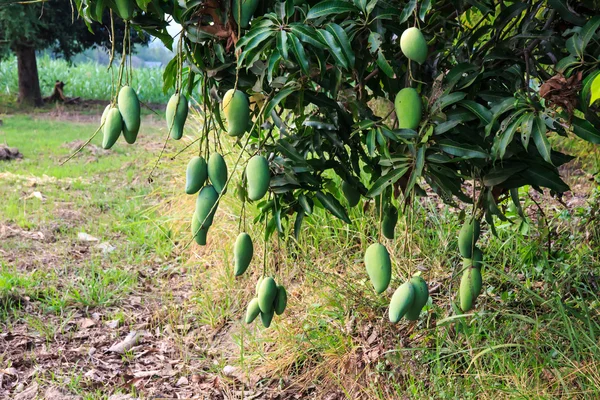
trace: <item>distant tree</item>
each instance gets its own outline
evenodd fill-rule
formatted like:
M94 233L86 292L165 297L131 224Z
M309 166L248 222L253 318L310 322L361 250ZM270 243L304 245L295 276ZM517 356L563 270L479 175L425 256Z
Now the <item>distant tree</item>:
M42 104L42 98L40 88L36 57L36 51L45 49L49 49L69 59L75 54L95 45L110 45L110 36L111 26L109 10L105 11L102 18L102 23L94 22L92 33L83 20L78 18L78 14L70 0L41 0L37 2L19 2L15 0L0 0L0 55L0 59L14 52L17 58L19 89L18 99L20 103L38 106ZM114 24L116 44L123 40L124 22L119 18L114 18ZM134 35L132 41L147 43L147 37Z

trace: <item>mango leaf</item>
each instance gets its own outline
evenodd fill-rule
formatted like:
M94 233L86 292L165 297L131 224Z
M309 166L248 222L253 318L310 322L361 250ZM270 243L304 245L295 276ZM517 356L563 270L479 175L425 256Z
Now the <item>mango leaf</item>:
M277 40L276 45L277 43L277 48L281 56L286 60L288 59L287 35L287 34L286 30L281 30L277 32L277 37L276 35Z
M538 115L533 122L532 136L538 150L546 162L552 164L551 155L551 147L546 135L547 129L546 125L542 117Z
M340 46L342 50L344 56L348 63L349 68L353 68L355 63L355 56L353 51L351 45L350 41L345 31L338 25L334 23L326 24L326 30L334 37L336 41Z
M525 169L528 166L524 163L517 162L513 163L507 163L503 165L498 165L488 172L483 178L484 185L490 187L498 185L506 180L515 174Z
M557 11L563 19L574 24L578 26L585 24L586 20L581 16L570 9L568 5L566 0L548 0L548 5Z
M415 9L417 4L417 0L409 0L403 10L401 14L399 19L399 23L401 24L407 21L408 19L413 13Z
M495 159L501 159L505 156L506 149L513 139L515 133L517 129L520 125L523 118L523 115L512 114L507 117L505 121L503 121L503 125L508 124L508 125L495 139L494 144L492 148L492 153Z
M325 208L338 218L347 223L350 224L351 222L347 214L346 210L334 196L330 193L325 194L321 191L317 191L316 196L319 201L323 206Z
M395 183L408 171L409 167L408 165L399 165L398 168L390 170L389 172L377 179L367 193L366 196L371 198L375 197L380 194L389 186Z
M518 192L518 188L511 188L510 191L510 195L513 202L516 208L518 213L521 218L525 219L525 218L522 207L520 203L519 195Z
M299 237L301 230L303 220L305 215L305 210L301 209L297 212L297 216L295 220L294 227L294 238L298 241Z
M585 50L589 42L593 37L596 32L600 26L600 16L594 16L584 25L580 32L581 42L582 51Z
M521 124L521 141L524 148L527 149L530 138L531 133L533 129L533 125L535 117L532 112L526 112L523 117Z
M434 111L439 110L443 110L444 108L456 103L464 99L467 94L463 92L454 92L447 94L443 95L437 100L433 106L432 110Z
M421 3L419 11L419 17L424 23L426 14L428 13L431 8L432 4L431 5L431 0L425 0Z
M571 55L568 56L563 58L556 64L556 70L559 72L563 73L568 69L579 64L580 60L576 57Z
M310 68L309 62L303 47L297 37L293 35L289 35L290 42L292 51L293 52L297 62L305 75L309 75L309 66Z
M449 139L445 139L438 142L440 149L448 154L453 155L457 157L468 158L477 158L486 159L490 157L481 147L477 146L460 143L453 141Z
M589 142L596 144L600 144L600 131L589 122L585 120L581 119L577 117L573 117L572 124L574 133L581 138Z
M492 119L492 115L491 111L482 105L471 100L464 100L460 102L459 101L458 105L462 106L479 118L483 125L488 125Z
M328 46L330 53L341 67L348 70L348 62L345 57L342 57L342 50L337 42L331 33L326 30L321 29L317 31L321 38L324 43Z
M425 153L426 147L422 145L417 152L416 160L415 161L415 165L412 171L407 185L405 191L405 195L408 196L412 190L417 180L422 174L423 169L425 160Z
M289 25L291 32L303 42L309 44L314 47L321 49L325 49L326 47L322 41L315 28L310 26L298 23L293 23Z
M532 164L520 173L529 183L535 186L548 188L558 193L563 193L569 190L569 186L562 180L556 171L537 164Z
M310 9L306 17L307 20L314 19L331 15L335 15L340 14L346 12L358 12L358 9L351 3L345 1L335 0L327 0L319 3Z
M593 104L596 100L600 98L600 71L597 71L594 73L595 77L591 81L589 90L590 92L590 99L589 104L586 104L586 107ZM582 90L582 95L584 95L584 93ZM586 89L584 86L584 90Z

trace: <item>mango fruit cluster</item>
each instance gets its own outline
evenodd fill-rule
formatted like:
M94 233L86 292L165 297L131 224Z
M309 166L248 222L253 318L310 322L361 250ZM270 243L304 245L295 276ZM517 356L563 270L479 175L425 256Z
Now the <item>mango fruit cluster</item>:
M109 104L105 109L101 117L101 121L103 133L103 138L102 145L103 149L110 149L117 141L122 132L127 143L131 144L135 143L140 128L141 120L141 113L139 100L134 89L129 86L123 86L118 93L116 106Z
M273 318L275 314L280 315L284 312L287 306L287 292L283 285L277 285L273 277L268 276L259 279L256 286L256 297L251 300L247 306L245 321L248 324L252 323L260 314L262 324L266 328L270 327Z
M478 296L481 292L482 286L482 277L481 270L483 262L483 253L476 245L480 235L480 224L479 220L473 218L465 222L459 233L458 241L459 251L463 259L463 271L459 288L460 306L464 313L472 309Z

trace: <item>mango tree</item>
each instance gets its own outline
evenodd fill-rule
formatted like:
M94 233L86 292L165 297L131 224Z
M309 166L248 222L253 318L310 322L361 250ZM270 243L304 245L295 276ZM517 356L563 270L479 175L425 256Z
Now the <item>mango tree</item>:
M593 143L600 143L600 119L595 101L600 95L598 72L600 13L595 1L536 0L511 2L456 0L391 1L379 0L276 0L260 2L256 0L113 0L74 0L79 11L88 23L98 19L104 7L110 7L134 29L159 37L169 48L174 42L165 30L170 20L182 25L176 40L176 55L164 71L164 90L176 92L167 109L168 128L180 138L189 96L197 98L204 121L198 155L188 166L188 185L200 192L191 232L199 244L204 244L216 208L231 179L223 162L212 167L203 160L211 154L209 136L226 131L241 151L236 164L250 160L235 191L242 201L257 201L268 239L273 232L300 234L303 220L319 207L350 224L346 207L373 199L380 214L382 235L391 239L399 213L393 202L405 209L430 189L449 205L465 204L469 214L459 236L459 250L465 262L460 289L462 311L471 309L482 285L481 268L483 253L476 245L482 222L494 234L494 217L505 219L498 203L509 200L522 213L518 189L526 185L557 197L570 190L557 169L573 158L552 148L552 135L575 136ZM415 320L428 297L427 286L418 276L397 289L390 306L390 319L396 323L403 315ZM387 289L392 271L387 247L377 241L367 249L364 263L377 294ZM263 323L269 326L279 294L274 280L265 278L257 286L258 300L249 305L247 321L264 314ZM236 244L236 271L245 271L252 256L252 243L245 235ZM379 112L375 106L383 101L390 104L389 112ZM331 185L336 175L342 185Z

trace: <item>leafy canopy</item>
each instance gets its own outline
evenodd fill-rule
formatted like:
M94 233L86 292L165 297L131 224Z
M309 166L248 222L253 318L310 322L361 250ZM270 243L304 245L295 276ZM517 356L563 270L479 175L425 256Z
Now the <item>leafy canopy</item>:
M247 30L235 25L229 0L137 0L132 27L161 38L169 46L173 43L166 31L168 17L183 26L177 54L164 73L164 89L198 93L208 119L205 135L212 129L223 130L218 101L233 86L249 95L256 104L252 112L256 121L248 139L254 150L271 155L273 199L262 208L272 214L268 231L283 230L281 221L297 212L296 227L301 223L308 202L314 200L341 219L348 220L339 189L330 184L333 172L359 190L361 195L389 201L391 192L405 201L422 194L425 182L447 202L476 202L477 216L493 222L492 215L504 218L496 203L510 196L520 210L517 188L528 184L539 190L546 188L558 195L570 189L560 176L557 168L572 158L553 149L550 136L574 134L592 143L600 143L598 108L591 101L599 96L598 72L600 15L595 1L523 1L459 0L387 1L383 0L261 1ZM376 105L392 103L397 93L406 86L417 89L423 101L423 116L417 129L397 129L397 119L403 115L378 111ZM427 41L428 55L422 66L408 60L400 50L399 39L408 27L418 27ZM74 0L87 22L94 21L99 0ZM477 189L473 199L462 189L465 181L473 182Z

